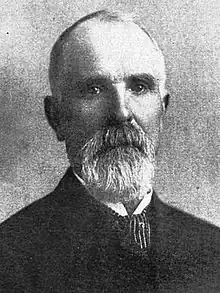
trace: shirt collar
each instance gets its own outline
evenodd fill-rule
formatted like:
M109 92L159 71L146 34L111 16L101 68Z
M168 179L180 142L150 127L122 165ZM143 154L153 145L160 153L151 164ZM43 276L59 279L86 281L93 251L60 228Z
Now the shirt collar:
M73 171L73 172L76 177L81 183L81 184L85 186L85 183L83 179L75 172L73 168L72 167Z
M133 213L133 215L141 214L144 209L150 204L153 192L153 190L151 186L149 190L141 201L136 208ZM126 209L123 203L117 203L101 202L113 210L117 213L122 216L127 216L128 214ZM85 182L84 181L73 169L73 172L76 177L81 183L81 184L85 186Z
M144 209L150 204L153 192L152 186L149 191L150 192L147 192L143 199L141 201L136 208L133 213L133 215L141 214ZM119 203L115 204L114 203L102 202L117 213L122 216L127 216L128 214L126 209L123 203Z

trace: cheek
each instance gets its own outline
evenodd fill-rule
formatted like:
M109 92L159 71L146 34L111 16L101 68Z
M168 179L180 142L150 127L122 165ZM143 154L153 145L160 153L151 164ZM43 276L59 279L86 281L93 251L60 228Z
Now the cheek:
M137 101L133 101L132 107L135 118L140 125L146 133L148 133L150 137L155 143L157 145L159 138L159 136L161 125L163 111L162 108L162 104L160 99L161 98L156 95L152 95L152 96L141 99Z
M82 102L81 106L79 110L79 114L78 116L81 122L82 126L83 127L84 127L87 132L93 132L97 130L102 124L102 122L104 118L104 112L103 105L97 101L93 101L95 102Z
M67 154L69 160L71 165L74 166L75 170L80 170L80 160L79 155L78 157L79 152L86 143L102 126L103 116L101 107L100 107L95 103L91 104L93 105L88 105L88 103L82 102L66 110L67 116L64 123L65 133L65 139Z
M101 127L103 119L103 112L100 104L94 102L90 103L83 101L78 101L78 104L74 103L68 105L65 110L63 117L64 117L63 121L65 136L67 141L73 141L72 145L73 144L78 148L83 146L91 136L93 136L96 131Z

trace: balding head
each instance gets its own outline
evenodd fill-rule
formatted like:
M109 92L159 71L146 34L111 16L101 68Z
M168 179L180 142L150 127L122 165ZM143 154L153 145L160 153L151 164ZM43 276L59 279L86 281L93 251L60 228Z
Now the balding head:
M68 61L71 59L65 49L69 46L69 51L76 51L79 55L83 48L87 39L89 39L88 31L92 32L92 27L95 34L98 35L100 45L110 33L112 38L112 42L118 43L117 36L123 43L123 39L125 39L126 33L118 30L118 34L111 34L112 29L102 30L104 26L109 24L116 28L115 33L117 30L117 25L122 25L126 31L129 39L133 34L134 39L139 33L139 37L148 40L145 44L151 48L152 56L149 58L154 58L155 67L157 67L157 77L160 82L160 89L162 93L164 91L166 75L165 74L165 67L163 55L156 42L145 29L138 25L130 14L123 14L114 12L110 12L106 10L102 10L90 14L80 19L75 23L64 31L59 37L53 47L50 56L49 77L51 88L53 95L61 99L60 87L62 86L64 82L61 77L63 76L63 68L65 61L65 59L70 58ZM133 54L131 54L128 59L132 58ZM118 50L120 50L120 45L118 45ZM139 46L138 42L135 46ZM78 48L80 44L82 48ZM143 55L144 53L144 47L143 49ZM118 55L118 52L114 53Z

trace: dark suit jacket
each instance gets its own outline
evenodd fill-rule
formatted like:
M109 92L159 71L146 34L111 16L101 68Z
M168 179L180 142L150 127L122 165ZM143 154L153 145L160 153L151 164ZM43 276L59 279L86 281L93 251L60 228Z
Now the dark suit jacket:
M84 188L72 173L71 168L69 168L55 191L43 198L33 203L4 222L0 227L0 292L8 293L19 292L41 293L90 292L173 292L177 293L202 292L207 293L220 292L220 229L208 223L167 205L160 201L154 192L151 204L151 216L150 220L152 232L152 250L147 253L135 253L122 246L120 233L114 216L109 213L109 209L101 205L89 196Z

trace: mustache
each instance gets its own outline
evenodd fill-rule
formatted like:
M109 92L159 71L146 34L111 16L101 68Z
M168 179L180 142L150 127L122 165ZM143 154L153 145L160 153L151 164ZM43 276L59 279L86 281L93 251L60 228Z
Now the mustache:
M154 156L155 152L152 140L150 138L142 129L139 125L134 125L130 123L125 123L120 125L114 126L110 126L96 132L96 133L84 146L81 151L83 152L87 150L90 152L90 156L92 155L94 159L100 156L113 149L118 148L126 148L130 147L135 149L143 155L148 157L149 159L154 160Z

